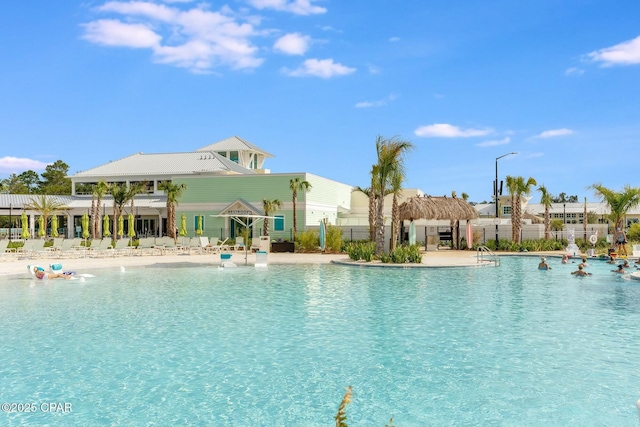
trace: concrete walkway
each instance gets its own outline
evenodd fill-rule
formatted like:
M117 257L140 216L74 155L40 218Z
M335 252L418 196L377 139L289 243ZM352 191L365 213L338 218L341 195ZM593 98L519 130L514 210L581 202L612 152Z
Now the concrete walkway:
M104 268L108 269L159 264L188 263L217 266L220 264L220 254L198 254L176 254L133 256L109 256L93 258L86 256L81 256L77 258L59 258L54 255L29 258L15 254L4 258L0 263L0 277L10 275L27 273L27 265L38 265L44 267L47 271L50 264L62 264L64 270L82 273L89 273L95 270ZM478 262L475 251L448 251L431 251L423 254L422 264L393 265L399 267L475 267L488 264ZM281 264L327 264L333 262L349 264L364 264L351 261L346 254L294 253L268 253L268 264L274 265ZM232 261L239 266L255 264L256 254L248 253L240 252L232 252ZM372 263L380 267L380 263Z

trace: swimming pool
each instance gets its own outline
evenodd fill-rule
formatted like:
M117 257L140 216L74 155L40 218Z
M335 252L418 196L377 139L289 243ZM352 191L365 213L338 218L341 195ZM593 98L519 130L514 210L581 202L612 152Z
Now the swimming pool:
M331 425L346 386L353 385L353 401L347 408L349 426L383 425L393 416L395 425L638 425L635 402L640 396L640 286L609 273L611 266L598 261L592 262L593 277L575 278L568 273L576 268L551 259L552 271L537 271L538 258L504 257L499 268L396 269L384 270L329 265L223 269L187 266L130 269L124 273L103 271L88 281L50 281L46 286L25 277L4 279L0 282L0 324L3 330L0 351L0 395L3 402L36 403L35 413L0 413L1 425L189 425L315 426ZM42 403L70 403L73 412L42 412Z

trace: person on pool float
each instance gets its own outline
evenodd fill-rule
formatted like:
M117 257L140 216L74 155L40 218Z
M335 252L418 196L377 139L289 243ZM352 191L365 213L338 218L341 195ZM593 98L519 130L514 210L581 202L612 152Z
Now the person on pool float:
M538 266L538 269L541 270L550 270L551 268L546 261L546 258L542 257L541 256L541 261Z
M571 273L572 275L581 276L587 276L592 274L587 272L583 270L583 266L582 265L578 265L578 270L575 271Z
M45 279L45 277L49 279L62 278L67 279L71 279L70 275L55 273L48 273L43 270L37 268L39 267L35 266L34 265L33 269L35 276L39 279Z

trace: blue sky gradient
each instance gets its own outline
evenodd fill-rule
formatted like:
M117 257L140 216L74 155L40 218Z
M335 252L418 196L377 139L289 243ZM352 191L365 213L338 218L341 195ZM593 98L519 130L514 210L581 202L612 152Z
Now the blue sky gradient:
M397 1L272 0L186 1L188 0L8 2L0 16L0 50L4 61L0 70L0 141L0 179L29 169L42 172L46 164L62 158L73 173L139 152L190 151L236 134L275 155L266 165L274 172L309 172L354 185L368 186L377 135L406 138L416 146L407 158L407 188L419 188L432 195L469 193L471 201L491 200L496 158L511 151L519 153L499 160L500 180L507 175L531 176L555 195L562 192L595 199L588 186L597 182L614 189L640 184L638 172L640 122L640 2L628 0L612 2L591 0Z

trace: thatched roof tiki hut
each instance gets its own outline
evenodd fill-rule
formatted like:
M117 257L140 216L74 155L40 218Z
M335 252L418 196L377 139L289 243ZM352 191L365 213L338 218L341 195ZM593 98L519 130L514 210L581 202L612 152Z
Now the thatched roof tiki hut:
M455 221L459 229L459 221L464 219L468 221L479 217L478 213L474 207L461 198L444 196L440 197L429 196L425 195L412 197L408 199L399 206L400 218L401 221L408 220L412 221L417 219L438 220L446 220ZM455 230L456 242L456 247L459 247L459 230Z

